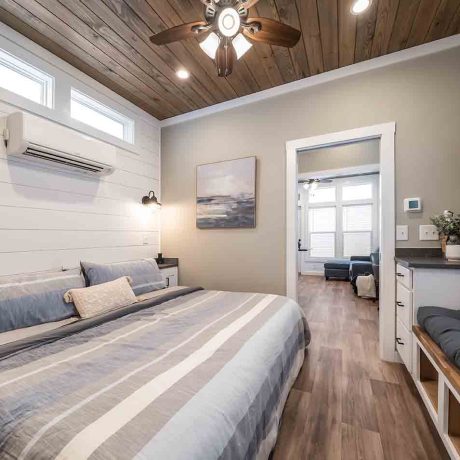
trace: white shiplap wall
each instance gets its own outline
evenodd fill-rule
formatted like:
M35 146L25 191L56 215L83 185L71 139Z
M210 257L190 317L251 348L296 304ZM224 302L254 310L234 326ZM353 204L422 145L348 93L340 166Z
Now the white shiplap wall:
M160 249L160 231L159 214L152 214L141 205L141 198L151 189L160 197L160 129L155 119L135 108L108 90L43 50L39 49L25 38L8 31L10 37L17 38L15 46L19 43L24 54L33 51L35 60L42 60L44 68L50 73L65 71L66 85L77 87L106 103L112 96L116 109L135 119L135 144L126 148L117 145L117 164L114 174L101 178L94 178L40 167L30 163L7 158L3 145L0 141L0 275L56 269L78 267L80 260L110 262L155 256ZM0 118L24 108L43 117L43 108L25 102L14 104L0 95ZM50 117L69 125L65 119L59 120L59 106ZM0 34L0 45L11 45ZM0 119L0 132L3 125L4 119ZM78 126L79 130L84 131L84 127Z

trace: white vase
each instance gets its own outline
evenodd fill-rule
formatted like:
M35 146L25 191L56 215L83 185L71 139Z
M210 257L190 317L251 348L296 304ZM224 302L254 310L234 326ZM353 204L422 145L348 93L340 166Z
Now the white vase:
M460 260L460 245L449 245L449 243L446 247L446 258L449 260Z

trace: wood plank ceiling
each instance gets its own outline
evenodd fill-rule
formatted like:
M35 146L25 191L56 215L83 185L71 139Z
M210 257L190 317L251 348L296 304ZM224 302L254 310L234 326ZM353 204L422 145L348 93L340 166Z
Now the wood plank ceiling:
M350 14L352 0L261 0L250 14L276 19L302 30L302 38L293 50L257 43L237 64L232 75L226 79L217 77L214 63L201 50L195 39L160 47L150 44L149 36L170 27L202 18L203 6L200 0L0 0L0 20L84 72L159 119L167 118L334 69L460 33L460 0L374 0L370 8L359 18ZM192 73L191 78L185 81L179 80L175 72L184 67Z

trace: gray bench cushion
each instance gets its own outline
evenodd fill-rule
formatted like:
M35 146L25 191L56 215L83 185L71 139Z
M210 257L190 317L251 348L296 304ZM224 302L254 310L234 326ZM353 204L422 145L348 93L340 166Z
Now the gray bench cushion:
M417 315L417 319L419 324L439 346L451 361L458 367L460 367L460 311L456 310L438 307L419 307Z

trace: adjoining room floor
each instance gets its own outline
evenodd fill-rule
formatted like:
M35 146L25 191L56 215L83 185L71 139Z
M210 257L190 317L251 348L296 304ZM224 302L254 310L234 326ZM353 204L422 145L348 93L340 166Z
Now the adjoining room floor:
M378 356L378 312L376 303L355 297L349 282L337 281L325 281L322 277L302 276L299 285L299 302L306 314L312 333L312 339L304 365L289 397L282 419L280 434L273 459L344 460L436 460L449 458L432 425L407 371L402 364L382 362Z

